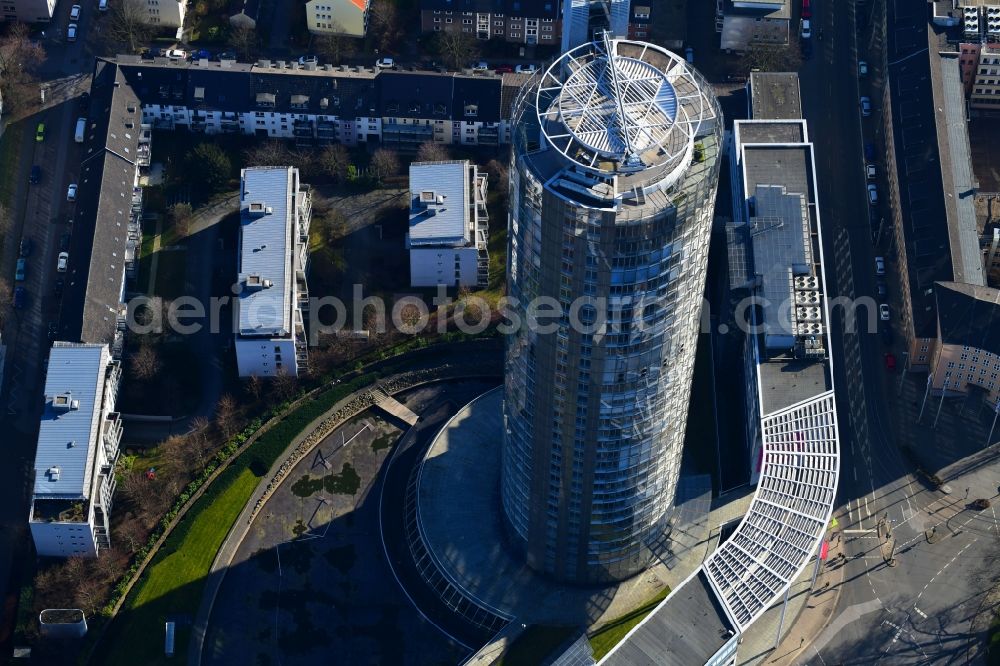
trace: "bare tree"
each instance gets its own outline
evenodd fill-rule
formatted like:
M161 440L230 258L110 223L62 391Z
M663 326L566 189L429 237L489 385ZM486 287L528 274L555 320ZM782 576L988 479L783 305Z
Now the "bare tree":
M344 237L348 231L347 219L339 209L331 207L319 215L314 217L322 236L324 243L331 246Z
M137 351L133 352L130 358L129 367L133 376L137 379L143 381L151 379L159 373L162 367L162 363L158 352L154 346L146 342L142 342Z
M282 368L277 373L273 381L273 385L274 391L280 402L283 402L292 399L298 391L298 381L296 377L289 374Z
M150 40L153 34L153 29L148 22L149 13L146 4L143 0L117 0L111 4L107 20L100 33L109 41L111 46L129 53L135 53Z
M0 327L2 327L8 317L12 303L12 292L9 282L0 276Z
M237 402L232 395L225 393L220 398L216 408L215 419L216 424L225 439L229 439L238 429L238 406Z
M244 152L246 166L275 166L291 164L293 159L292 153L285 144L285 143L279 140L267 140L269 141L258 142Z
M244 381L244 389L248 397L255 402L259 400L262 394L263 387L260 378L256 375L252 375Z
M146 476L145 470L135 470L133 472L123 475L118 485L123 497L128 501L133 508L140 512L146 512L149 508L149 501L154 495L154 486Z
M230 46L234 49L241 60L251 60L257 49L257 35L255 29L244 25L231 26L228 42Z
M422 162L445 161L451 159L445 144L432 141L427 141L420 145L415 157L415 161Z
M355 52L357 47L355 39L343 34L324 34L316 37L314 43L315 52L331 64L338 64L345 58L352 56ZM335 21L331 24L335 26L333 30L343 32L343 27Z
M369 25L368 34L373 35L378 49L385 51L389 49L398 42L402 34L397 6L393 0L374 0L371 4L369 10Z
M399 159L396 153L392 150L385 148L378 148L372 155L370 161L370 166L377 181L381 183L382 179L387 176L397 173L400 167Z
M495 159L491 159L487 164L485 168L489 177L491 190L498 192L503 200L508 196L509 180L509 174L506 165Z
M447 30L436 33L435 50L451 69L461 69L468 66L470 62L478 55L478 47L475 40L470 34L460 30Z
M323 173L335 180L339 181L343 179L346 173L347 167L350 163L350 156L346 147L341 144L331 144L324 147L319 153L317 160L317 166Z
M193 210L191 204L186 202L177 202L168 209L169 215L175 229L179 237L183 238L190 235L193 215Z
M45 52L41 45L30 38L29 29L26 24L18 22L11 25L6 34L0 40L0 92L7 112L24 110L36 103L39 98L36 83L35 73L45 59Z
M130 520L127 516L125 520L119 520L112 523L117 540L124 544L126 550L130 553L134 553L141 547L142 543L143 533L140 523L133 515Z

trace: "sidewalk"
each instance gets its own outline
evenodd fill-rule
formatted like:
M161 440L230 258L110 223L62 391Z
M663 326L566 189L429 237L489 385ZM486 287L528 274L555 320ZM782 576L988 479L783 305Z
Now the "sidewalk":
M846 560L841 558L843 537L839 530L831 530L826 537L830 539L827 559L821 563L814 586L810 587L815 567L815 558L811 559L809 564L791 586L788 595L788 603L783 623L781 617L783 604L779 603L767 611L745 634L738 651L737 664L751 666L764 664L784 666L798 663L812 642L819 636L830 621L839 599ZM781 634L780 642L774 646L780 628Z

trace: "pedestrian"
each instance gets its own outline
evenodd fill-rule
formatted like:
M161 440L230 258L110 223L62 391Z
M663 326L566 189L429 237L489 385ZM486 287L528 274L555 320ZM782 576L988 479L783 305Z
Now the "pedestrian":
M965 499L967 499L969 495L970 489L971 488L966 488L965 491Z
M804 637L801 637L800 640L800 650L804 644Z

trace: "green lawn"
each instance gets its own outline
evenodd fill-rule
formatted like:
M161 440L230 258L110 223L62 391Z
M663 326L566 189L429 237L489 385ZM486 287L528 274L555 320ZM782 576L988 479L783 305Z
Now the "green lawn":
M591 635L588 639L593 650L595 660L599 660L624 638L627 633L644 619L662 600L666 598L670 591L669 587L665 587L648 601L638 608L605 624Z
M988 638L988 666L1000 666L1000 612L994 615L989 631Z
M157 559L144 575L134 599L123 608L117 622L116 639L107 644L110 649L101 663L121 665L171 663L163 654L162 639L166 617L172 613L188 613L193 617L199 607L204 582L210 567L229 529L251 495L260 479L244 466L220 493L213 497L203 496L194 510L194 514L168 540ZM180 634L176 643L178 653L182 655L186 642Z

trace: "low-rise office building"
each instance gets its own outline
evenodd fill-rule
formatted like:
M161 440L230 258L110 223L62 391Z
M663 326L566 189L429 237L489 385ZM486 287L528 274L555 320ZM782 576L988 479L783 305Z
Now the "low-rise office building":
M115 487L114 469L122 435L122 422L115 405L121 371L107 345L55 342L50 353L45 385L45 406L42 414L34 466L34 478L29 525L37 554L46 557L96 557L102 548L110 547L110 528L109 519Z
M307 370L308 351L303 313L309 309L309 299L306 277L311 201L308 187L300 183L298 169L294 167L258 167L244 169L241 174L240 209L241 214L237 281L240 289L236 303L238 328L235 332L235 345L239 376L275 377L281 375L298 376Z
M410 258L411 287L431 287L439 285L463 287L487 287L489 278L488 235L488 220L486 208L487 175L479 172L475 164L464 161L418 162L410 165L410 208L409 229L406 240Z
M366 34L369 5L369 0L310 0L305 3L307 26L310 33L321 35L338 35L361 38Z
M932 396L963 396L977 392L993 408L1000 406L1000 326L1000 290L990 287L952 282L938 282L934 288L937 311L937 343L928 378L927 393Z
M906 370L927 371L937 351L937 316L934 286L938 281L985 285L985 275L974 206L976 183L972 172L959 53L942 51L939 36L927 18L927 6L892 2L888 7L888 82L882 103L882 134L885 138L885 167L894 251L888 263L891 290L899 290L899 308L892 311L890 325L903 334Z
M791 25L790 0L719 0L716 18L717 31L721 33L720 48L726 51L743 52L758 44L767 45L787 45L794 31Z

